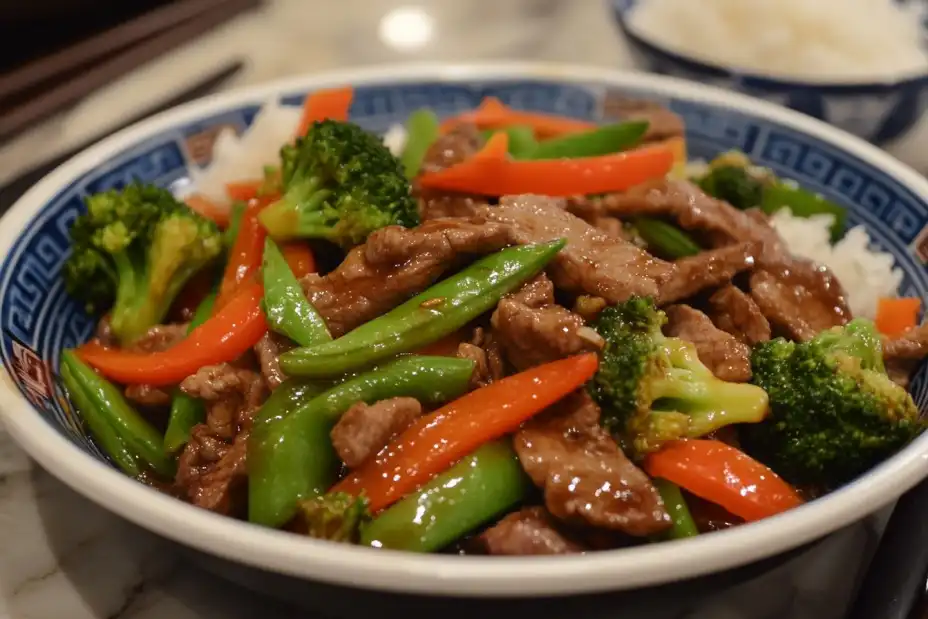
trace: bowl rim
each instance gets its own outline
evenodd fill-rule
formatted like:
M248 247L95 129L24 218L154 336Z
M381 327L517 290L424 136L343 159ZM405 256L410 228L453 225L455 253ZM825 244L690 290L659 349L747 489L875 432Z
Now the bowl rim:
M622 32L631 42L680 64L696 67L700 70L714 73L719 77L727 77L742 83L748 88L761 88L781 91L792 90L809 90L822 91L833 94L858 94L862 90L884 91L909 88L920 85L928 85L928 68L921 71L912 71L881 79L876 76L853 80L845 79L829 79L825 77L817 79L792 77L781 73L764 73L732 65L720 64L715 61L665 46L646 36L629 23L629 18L635 7L634 2L623 7L618 5L621 0L610 0L615 19Z
M266 570L334 584L416 594L479 597L553 596L631 589L686 579L743 565L813 541L888 504L928 475L928 433L853 483L817 501L763 521L691 539L577 556L543 557L485 557L419 554L354 547L309 539L220 516L179 501L135 481L79 448L39 416L5 372L0 383L0 420L29 455L61 481L103 507L151 531L204 552ZM60 166L21 197L0 221L0 256L7 258L23 227L46 203L79 176L107 162L109 157L182 124L292 93L345 84L382 85L422 82L444 83L536 80L643 90L658 96L683 99L735 110L785 126L848 153L906 186L928 203L928 180L871 144L802 114L741 94L675 78L578 65L522 62L500 62L491 64L418 63L333 71L284 79L212 95L159 114L112 135Z

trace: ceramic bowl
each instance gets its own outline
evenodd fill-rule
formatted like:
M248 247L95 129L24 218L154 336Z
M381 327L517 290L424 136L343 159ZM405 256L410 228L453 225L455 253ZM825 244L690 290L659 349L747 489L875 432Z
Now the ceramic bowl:
M521 64L497 64L484 66L422 65L340 72L299 78L208 97L144 121L101 142L54 171L19 200L0 224L0 353L8 375L0 385L0 406L6 427L31 456L54 475L95 502L154 532L220 558L307 579L366 588L438 595L491 596L563 595L636 588L712 573L780 553L823 536L888 504L928 474L928 434L866 475L829 496L768 520L687 540L570 557L492 558L391 552L321 542L236 521L187 505L124 476L108 462L84 431L56 379L60 351L89 339L95 324L65 293L59 271L68 251L68 229L87 194L124 185L134 179L180 190L188 185L192 169L209 163L210 147L219 127L247 128L262 103L274 97L295 106L313 89L351 83L357 90L350 117L371 131L382 132L424 105L444 116L472 108L492 94L513 107L608 122L618 99L631 96L661 101L685 119L691 156L705 159L730 149L743 150L755 161L849 208L850 224L865 223L876 244L893 255L905 274L902 295L928 297L928 181L873 146L808 117L749 97L666 77L621 73L581 67ZM911 386L921 409L928 407L928 372L922 369Z
M874 143L884 143L902 136L917 123L928 106L928 72L885 81L835 82L816 82L743 71L733 67L716 64L666 48L652 42L629 26L628 19L632 9L648 0L609 0L617 25L624 34L637 67L645 70L706 83L728 90L741 92L794 109L826 122ZM898 0L905 3L919 0ZM924 30L928 36L928 24Z

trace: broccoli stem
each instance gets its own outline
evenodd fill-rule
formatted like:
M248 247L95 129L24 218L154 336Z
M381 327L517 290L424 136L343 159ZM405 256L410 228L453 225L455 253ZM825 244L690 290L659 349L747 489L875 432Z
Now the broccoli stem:
M331 195L331 191L324 189L322 179L315 177L305 179L291 180L284 195L277 201L266 207L259 213L258 219L274 240L286 240L296 238L327 238L331 233L331 226L323 226L325 230L320 230L320 215L325 212L324 203Z

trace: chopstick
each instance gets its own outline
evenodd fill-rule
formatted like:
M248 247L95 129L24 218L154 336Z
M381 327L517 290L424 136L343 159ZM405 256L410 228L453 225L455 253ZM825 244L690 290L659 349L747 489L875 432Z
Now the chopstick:
M193 39L227 20L231 15L259 5L261 0L224 0L208 10L203 11L199 15L148 39L85 71L79 71L74 76L53 88L33 98L15 105L10 109L0 109L0 139L6 138L67 105L73 103L120 76L169 50Z

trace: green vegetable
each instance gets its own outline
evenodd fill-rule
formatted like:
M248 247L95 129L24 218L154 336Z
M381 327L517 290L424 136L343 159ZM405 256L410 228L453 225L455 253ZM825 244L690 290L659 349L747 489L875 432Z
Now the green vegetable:
M281 369L288 375L321 378L334 376L363 367L397 354L412 351L452 333L496 305L498 300L541 271L565 244L564 239L552 242L508 248L483 258L454 275L438 283L382 316L364 324L336 340L312 347L294 349L280 356Z
M533 128L522 125L513 125L503 129L483 131L483 136L487 141L496 133L502 132L508 135L508 151L511 156L516 159L524 159L529 158L531 154L537 147L539 143L535 140Z
M298 505L298 518L306 528L306 533L309 537L344 543L358 543L362 529L372 520L366 499L343 493L332 493L301 501Z
M351 123L326 120L312 124L305 136L281 149L283 196L276 202L263 209L257 217L275 240L295 238L325 239L347 248L362 243L371 232L394 223L411 228L419 223L418 207L410 192L410 186L400 163L376 136Z
M789 208L794 216L805 218L821 214L831 214L834 218L834 222L831 228L831 241L835 242L840 239L845 228L846 218L846 209L814 193L798 187L793 187L781 182L776 182L765 187L760 206L765 213L772 214L783 208Z
M705 193L711 196L724 201L741 210L759 206L763 200L764 183L750 173L748 168L737 165L722 165L711 168L705 176L698 180L698 184Z
M645 134L650 124L646 121L635 121L608 125L587 132L572 134L539 142L536 148L528 153L526 159L547 159L593 157L619 152L628 149L637 145Z
M264 288L264 306L269 328L276 332L286 336L301 346L312 346L332 339L324 320L307 299L298 280L291 270L279 248L269 237L265 242L262 273Z
M699 531L679 487L671 482L660 478L654 478L652 481L660 494L673 523L670 529L658 535L658 539L663 540L682 539L698 535Z
M149 328L162 322L176 296L194 274L214 261L222 252L222 235L214 224L175 199L168 191L153 186L133 184L120 191L113 190L91 196L87 200L88 212L77 217L70 229L71 253L64 265L65 286L69 294L83 302L88 312L94 313L110 309L112 331L123 345L129 345L145 334Z
M412 113L408 118L406 124L407 140L400 159L407 179L412 179L417 176L426 153L431 145L439 138L439 121L435 113L428 109L421 109Z
M440 549L512 507L524 499L532 485L525 474L507 438L484 445L421 488L384 511L362 530L360 544L375 547L420 552L432 552Z
M128 404L120 390L78 359L73 351L67 349L61 353L61 377L71 398L93 435L116 464L130 475L137 476L147 469L164 478L174 478L174 462L163 453L161 436L144 418Z
M205 411L203 402L182 392L179 388L175 387L173 391L171 408L168 423L164 437L164 452L169 455L175 453L186 445L189 440L192 428L205 419ZM210 316L216 299L216 294L211 292L200 304L197 308L187 330L187 334L207 320Z
M223 244L227 252L230 251L234 244L238 234L246 207L246 203L239 201L234 201L231 206L229 224L228 228L223 233Z
M662 258L673 260L698 254L702 249L690 236L675 226L661 220L648 218L636 218L633 222L634 229L645 242L649 251Z
M793 484L829 489L842 485L886 459L921 433L926 425L909 393L890 379L883 369L880 337L872 323L864 319L855 319L845 326L825 331L806 343L792 343L781 338L757 345L752 353L753 381L769 393L772 415L763 423L744 428L741 433L742 447Z
M466 391L474 367L472 361L448 357L408 356L354 377L308 400L292 393L278 394L284 386L279 387L261 409L248 443L249 483L249 521L272 527L282 526L293 517L300 501L322 495L334 482L339 462L331 443L330 432L339 418L349 407L358 402L372 403L380 400L403 396L414 397L426 405L442 403L457 397Z
M678 338L664 336L660 330L667 317L647 298L633 297L627 301L604 309L592 324L605 341L598 370L590 384L590 392L602 409L604 426L611 431L630 456L637 458L657 449L666 441L687 437L699 437L732 423L757 423L768 413L768 399L763 390L753 385L726 382L718 379L699 361L693 344Z

